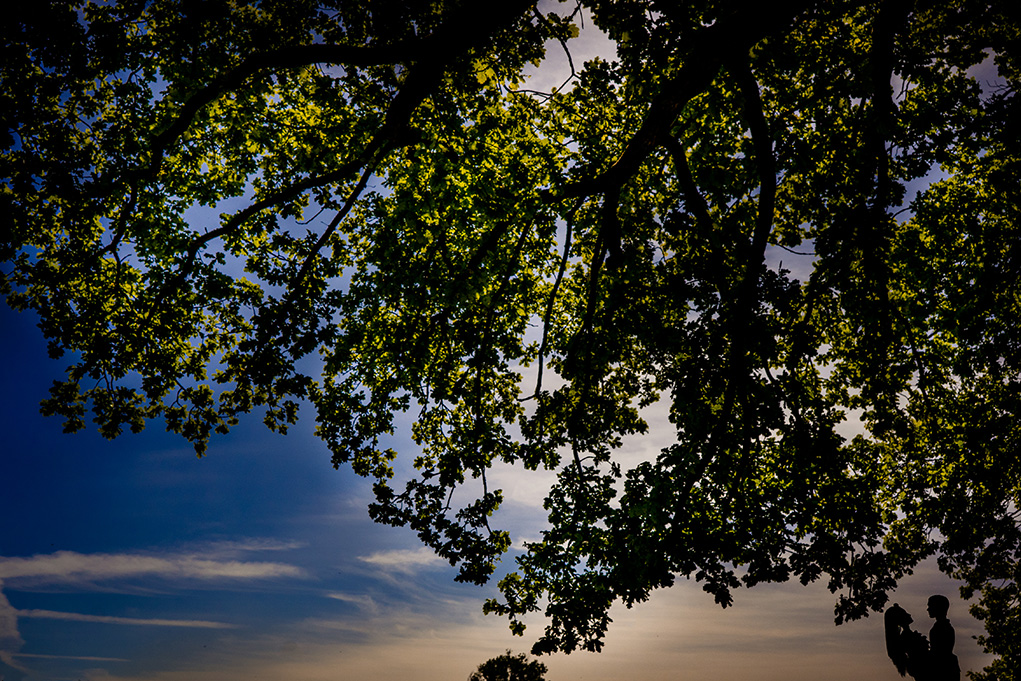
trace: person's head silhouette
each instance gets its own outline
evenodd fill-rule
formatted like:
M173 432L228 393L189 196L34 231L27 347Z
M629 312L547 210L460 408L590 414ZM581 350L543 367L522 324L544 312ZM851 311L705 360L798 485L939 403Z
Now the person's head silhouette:
M940 595L933 595L928 599L927 606L927 611L930 617L939 620L946 619L948 615L949 605L949 600L946 596Z

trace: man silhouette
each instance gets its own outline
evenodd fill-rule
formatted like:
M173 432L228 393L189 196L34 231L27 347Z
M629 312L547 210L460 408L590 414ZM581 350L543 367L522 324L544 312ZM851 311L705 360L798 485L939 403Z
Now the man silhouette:
M933 681L960 681L961 671L957 657L953 652L955 641L955 632L948 618L949 599L942 595L933 595L928 599L927 612L935 621L929 632L929 664Z

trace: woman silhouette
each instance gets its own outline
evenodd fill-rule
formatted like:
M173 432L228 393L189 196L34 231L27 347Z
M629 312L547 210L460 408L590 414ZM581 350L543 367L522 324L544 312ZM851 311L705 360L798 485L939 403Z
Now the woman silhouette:
M895 603L884 614L887 652L901 676L909 675L917 681L935 681L930 672L928 641L924 635L909 628L914 621L908 612Z

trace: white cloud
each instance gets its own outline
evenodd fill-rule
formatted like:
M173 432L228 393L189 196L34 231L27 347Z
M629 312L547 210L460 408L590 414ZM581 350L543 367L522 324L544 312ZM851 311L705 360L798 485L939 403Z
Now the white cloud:
M0 661L16 669L26 671L13 660L13 655L24 644L17 627L17 611L10 603L2 591L3 583L0 579Z
M210 559L222 559L252 552L285 551L303 548L308 544L297 541L285 541L269 538L250 538L239 540L213 541L206 544L201 544L188 553L198 554Z
M98 581L146 578L214 580L243 580L306 576L304 569L284 563L216 559L209 557L254 550L280 550L294 546L262 542L228 544L221 543L202 553L156 555L152 554L84 554L68 551L24 557L0 557L0 587L20 589L44 586L85 586ZM199 620L142 619L42 610L15 610L0 589L0 660L13 668L28 671L14 660L23 644L17 625L17 618L35 618L123 625L219 629L234 628L231 624Z
M0 646L6 648L12 643L17 643L19 646L22 642L17 627L17 611L10 603L6 597L2 592L3 582L0 580Z
M0 579L6 580L11 588L43 584L73 584L104 580L143 577L183 578L207 580L216 579L256 579L305 576L305 570L285 563L230 560L215 560L195 555L105 554L83 554L67 551L60 551L53 554L24 557L0 557Z
M358 557L360 561L370 564L382 569L407 573L413 572L420 568L434 566L447 565L446 561L437 556L432 550L426 547L412 550L396 550L384 551Z
M112 616L102 616L77 613L30 609L17 611L17 617L49 619L84 622L125 625L200 628L218 629L235 628L236 625L218 622L201 620L182 620L160 619L131 618Z
M123 658L108 657L86 656L64 655L31 654L25 653L17 653L13 656L20 658L26 658L50 660L72 660L93 661L116 662L129 662L130 660Z
M331 592L326 594L327 598L355 605L364 610L376 611L378 608L371 596L360 594L350 594L338 592Z

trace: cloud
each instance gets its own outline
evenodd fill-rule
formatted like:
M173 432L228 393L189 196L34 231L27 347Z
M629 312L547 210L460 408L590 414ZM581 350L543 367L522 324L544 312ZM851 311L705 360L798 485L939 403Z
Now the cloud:
M142 626L180 627L217 629L236 628L236 625L212 621L194 620L151 619L93 615L45 610L18 610L17 617L51 619L85 622Z
M18 670L25 671L25 669L13 661L13 654L24 644L17 627L17 611L10 603L2 591L3 583L0 579L0 661Z
M190 553L199 554L209 559L223 559L236 557L244 553L274 551L285 551L303 548L308 544L298 541L284 541L268 538L248 538L250 539L214 541L194 547Z
M19 645L22 643L17 627L17 611L10 603L2 591L3 583L4 582L0 581L0 647L8 647L11 643L15 643Z
M325 594L327 598L353 604L362 610L377 611L377 605L370 595L358 594L351 594L336 592L332 592Z
M430 549L426 547L412 550L395 550L378 552L365 556L359 556L358 560L385 570L407 573L414 572L423 567L447 565L446 561L439 557Z
M81 675L91 681L245 681L252 678L297 681L336 681L339 669L343 678L412 679L419 681L439 681L464 678L484 660L504 652L509 646L520 651L523 643L513 637L502 620L482 616L474 599L466 599L434 611L422 612L405 608L388 609L380 615L308 620L283 625L270 632L254 637L232 637L219 640L215 647L198 651L184 664L179 662L144 671L130 668L95 670Z
M64 655L31 654L25 653L17 653L13 656L20 658L26 658L50 660L74 660L93 661L116 662L130 662L125 658L86 656Z
M77 584L103 580L145 577L182 578L206 580L221 579L257 579L306 576L305 570L285 563L230 560L215 560L197 555L101 554L83 554L67 551L60 551L53 554L24 557L0 557L0 579L7 581L9 588L43 584Z
M83 586L99 581L145 578L212 580L244 580L307 576L306 571L296 566L283 563L215 559L224 555L255 550L281 550L295 547L290 544L253 541L241 543L219 543L203 553L173 554L84 554L68 551L24 557L0 557L0 661L16 669L28 671L15 661L24 642L17 627L17 618L34 618L123 625L220 629L235 628L230 624L201 620L142 619L42 610L16 610L2 593L3 588L21 589L42 586Z

